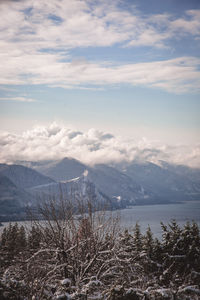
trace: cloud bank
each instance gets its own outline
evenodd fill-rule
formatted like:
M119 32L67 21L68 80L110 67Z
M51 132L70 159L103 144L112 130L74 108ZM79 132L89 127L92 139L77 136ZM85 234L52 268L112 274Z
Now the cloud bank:
M200 32L200 10L195 10L186 11L182 17L177 18L169 14L155 15L142 15L134 6L130 6L128 10L121 5L122 1L60 0L45 0L41 1L24 0L20 1L0 1L0 7L1 11L0 26L1 37L0 42L0 85L44 84L51 87L76 88L85 88L97 86L126 84L144 86L163 89L173 93L196 92L200 90L200 62L198 58L188 56L171 59L137 63L128 63L109 61L96 61L74 60L73 49L77 49L89 47L108 47L115 46L120 48L145 46L161 49L170 48L170 40L180 40L186 37L192 38L194 42L199 40Z
M126 139L104 132L95 129L91 129L85 132L74 130L53 123L48 126L39 126L32 129L21 134L15 134L4 132L0 132L0 159L1 163L12 163L18 160L38 161L39 160L57 160L66 157L72 157L81 161L87 164L106 163L129 162L133 160L148 161L158 163L160 159L171 163L187 165L193 167L200 167L200 145L189 146L179 145L175 146L165 145L149 141L144 138L138 141L131 139Z

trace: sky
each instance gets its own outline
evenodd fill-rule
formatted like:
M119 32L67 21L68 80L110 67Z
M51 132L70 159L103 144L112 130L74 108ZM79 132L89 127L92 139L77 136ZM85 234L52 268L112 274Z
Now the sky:
M154 161L162 159L195 167L200 167L200 143L199 139L200 119L200 0L117 0L113 1L77 0L44 0L40 1L26 0L0 0L0 143L1 151L0 160L4 162L20 159L59 158L69 155L89 163L125 159L129 160L140 157Z

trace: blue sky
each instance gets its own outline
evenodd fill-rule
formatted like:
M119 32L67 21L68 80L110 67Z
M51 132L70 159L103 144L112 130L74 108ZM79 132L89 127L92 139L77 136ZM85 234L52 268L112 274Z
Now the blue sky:
M195 145L199 144L200 112L200 2L184 0L148 0L101 1L83 0L52 0L34 1L30 0L14 1L0 1L0 70L0 108L1 130L16 133L31 129L35 125L46 125L55 121L69 127L84 131L93 128L120 135L139 139L143 137L169 144L180 143Z

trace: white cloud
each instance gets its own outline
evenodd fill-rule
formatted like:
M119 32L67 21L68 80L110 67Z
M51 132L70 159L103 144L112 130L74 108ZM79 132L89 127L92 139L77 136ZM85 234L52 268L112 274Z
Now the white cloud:
M166 39L171 37L171 36L170 32L163 32L165 33L159 32L161 33L157 32L154 28L147 28L149 29L144 29L141 33L137 38L130 41L127 45L128 46L150 46L154 47L155 46L158 48L165 48L166 46L164 42Z
M7 59L1 64L0 71L3 75L0 81L1 84L27 84L45 84L51 86L63 87L70 88L81 87L85 88L85 85L95 86L112 85L125 84L146 86L153 87L159 87L171 92L194 92L199 91L200 85L200 70L199 72L200 59L196 59L191 57L184 57L175 59L152 62L122 65L90 63L83 61L75 64L72 62L60 62L61 58L61 54L41 54L32 56L26 55L19 57L13 58L11 63ZM23 70L23 77L21 74L21 70Z
M22 97L0 97L0 101L10 101L25 102L36 102L36 100L32 98Z
M146 139L137 140L119 137L94 129L83 132L66 128L55 123L48 126L39 126L32 129L21 134L13 134L6 132L1 132L0 137L0 162L13 162L17 160L28 160L35 161L47 159L61 159L65 157L73 157L87 164L120 162L123 161L131 161L135 159L144 161L146 160L157 163L159 160L163 160L174 163L183 164L195 167L200 167L200 145L188 146L180 145L174 146L164 145L158 142L153 142Z
M179 32L179 34L189 34L191 35L200 37L200 10L188 10L186 13L186 18L180 18L176 19L170 23L170 27L172 31Z
M195 59L188 57L178 58L173 60L157 61L148 63L128 64L126 65L112 62L87 62L83 60L74 62L74 58L71 52L72 48L120 45L122 47L149 46L159 48L168 47L167 39L181 37L184 33L197 38L200 26L199 11L188 11L186 15L181 18L176 19L172 16L165 14L159 15L143 16L134 7L129 11L118 7L119 1L103 1L75 0L54 0L50 1L46 0L41 1L23 0L21 1L2 1L1 7L0 30L1 34L0 45L1 50L0 57L0 85L45 84L53 87L58 86L69 88L85 88L104 85L121 84L142 85L164 89L173 92L189 92L199 90L200 73L198 67L200 61L196 59L196 65L191 62ZM183 65L179 61L184 61Z

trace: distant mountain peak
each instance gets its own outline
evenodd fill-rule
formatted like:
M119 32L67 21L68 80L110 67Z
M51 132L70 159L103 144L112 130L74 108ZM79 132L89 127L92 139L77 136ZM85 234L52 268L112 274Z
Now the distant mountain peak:
M15 185L23 189L32 187L33 186L49 183L53 182L54 180L48 177L43 175L37 171L22 165L15 165L17 164L12 165L0 164L0 174L7 176Z

